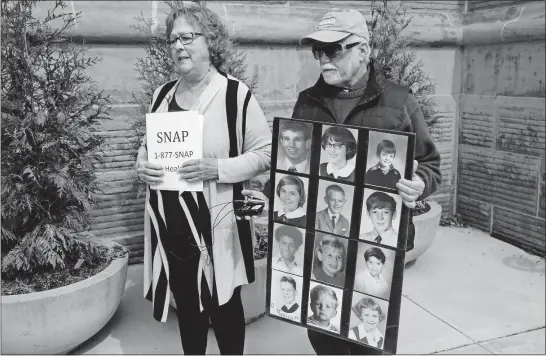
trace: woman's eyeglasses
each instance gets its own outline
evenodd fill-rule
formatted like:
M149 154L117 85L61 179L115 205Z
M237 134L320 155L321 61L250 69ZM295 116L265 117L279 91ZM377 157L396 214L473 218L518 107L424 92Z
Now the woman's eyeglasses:
M316 46L312 47L312 52L316 60L320 59L323 53L329 58L332 59L339 57L346 51L363 42L356 42L345 45L339 43L335 43L322 46Z
M341 147L345 144L341 143L333 143L335 144L329 143L325 143L327 144L324 144L325 149L329 149L333 148L337 150L341 149Z
M203 33L195 32L190 32L186 33L182 33L180 36L168 39L167 42L171 47L174 47L179 40L183 45L187 45L192 43L194 41L195 37L199 36L204 35Z

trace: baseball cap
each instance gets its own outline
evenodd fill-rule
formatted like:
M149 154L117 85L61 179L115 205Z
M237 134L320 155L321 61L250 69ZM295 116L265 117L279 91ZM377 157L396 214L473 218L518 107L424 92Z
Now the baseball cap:
M316 31L300 39L299 44L303 46L312 44L313 42L318 41L328 43L340 41L351 34L357 35L369 41L369 33L364 16L359 11L352 9L349 10L328 12L323 16L318 25Z

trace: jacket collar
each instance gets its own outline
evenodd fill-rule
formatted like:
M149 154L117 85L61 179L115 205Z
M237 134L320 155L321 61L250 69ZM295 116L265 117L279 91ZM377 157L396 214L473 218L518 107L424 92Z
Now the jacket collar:
M379 63L375 59L371 59L369 65L368 72L369 70L369 78L364 93L359 101L357 105L368 103L380 96L384 91L387 86L387 81L381 72ZM321 74L319 78L308 95L324 104L323 98L326 96L332 96L342 89L328 84L324 80Z

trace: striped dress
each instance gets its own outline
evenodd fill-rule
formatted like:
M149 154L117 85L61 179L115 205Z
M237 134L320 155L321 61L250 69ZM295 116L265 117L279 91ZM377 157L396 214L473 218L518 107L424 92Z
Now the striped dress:
M210 291L216 290L219 306L224 304L231 299L235 287L254 282L253 243L252 221L236 220L233 210L232 200L242 198L241 191L248 180L270 169L271 133L266 119L258 103L246 85L229 75L219 72L214 77L193 109L204 115L203 136L203 158L218 158L218 179L205 181L203 192L179 192L179 202L185 214L180 217L202 252L199 263L198 284L188 288L197 288L201 294L201 279L205 278ZM174 301L170 292L169 281L178 271L169 271L164 243L167 225L161 191L152 190L148 187L146 196L144 262L144 296L153 302L153 315L156 320L166 322L169 304ZM166 112L181 79L166 84L156 90L152 99L151 112Z

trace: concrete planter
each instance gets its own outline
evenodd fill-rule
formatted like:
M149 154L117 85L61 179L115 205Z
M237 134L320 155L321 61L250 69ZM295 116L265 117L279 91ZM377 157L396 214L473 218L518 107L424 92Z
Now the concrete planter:
M255 268L255 281L248 285L243 286L241 292L243 307L244 307L245 319L246 325L258 319L264 315L266 310L266 299L267 267L267 257L259 260L254 260Z
M82 281L66 286L50 290L22 295L2 296L1 300L2 310L2 337L1 354L65 354L87 340L100 330L111 318L119 305L124 291L127 272L128 254L124 257L116 259L103 271Z
M427 202L431 208L427 213L414 217L413 220L415 227L415 242L414 249L406 253L405 262L407 263L413 261L425 252L430 246L435 238L437 229L439 225L442 209L438 203L434 201L428 200Z

